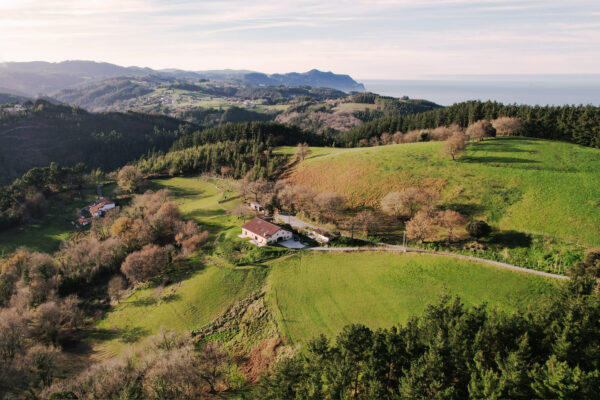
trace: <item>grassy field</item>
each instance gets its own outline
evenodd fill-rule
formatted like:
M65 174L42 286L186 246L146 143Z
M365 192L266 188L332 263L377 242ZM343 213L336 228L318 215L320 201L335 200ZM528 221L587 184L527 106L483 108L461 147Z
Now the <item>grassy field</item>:
M156 333L162 327L178 331L188 331L197 329L209 323L236 301L262 286L266 270L259 268L237 269L218 268L213 266L202 266L199 262L196 270L186 280L163 287L151 287L135 291L132 295L125 299L111 312L97 324L98 331L92 338L99 343L94 347L98 357L105 358L117 354L124 345L138 342L146 337Z
M290 177L291 181L323 191L336 191L346 194L353 206L378 206L379 202L387 193L411 186L432 187L442 190L445 205L473 217L486 218L499 229L549 235L588 246L600 246L600 150L567 143L516 137L490 140L470 144L465 155L456 163L439 154L442 143L417 143L353 149L313 149L313 154L294 170ZM292 148L283 148L282 152L292 152Z
M438 300L442 294L457 295L468 305L488 303L490 307L496 307L511 312L537 301L541 295L550 295L556 288L556 283L542 277L510 271L479 263L431 255L376 253L343 254L302 253L269 263L271 270L268 279L268 304L276 314L282 331L294 342L303 342L321 333L332 336L338 333L342 327L350 323L363 323L373 328L393 326L423 312L427 305Z
M7 230L0 232L0 255L11 252L20 246L24 246L36 251L51 252L58 250L61 242L68 239L79 231L72 226L72 221L76 221L76 211L97 199L96 185L87 185L82 190L53 196L49 201L50 208L48 213L40 220L16 229ZM103 187L103 194L109 198L117 185L111 184Z
M202 177L177 177L166 179L158 179L150 181L149 186L152 190L168 189L174 194L175 200L185 218L193 219L199 223L213 235L238 224L237 218L228 216L227 212L233 210L241 201L236 191L233 182Z

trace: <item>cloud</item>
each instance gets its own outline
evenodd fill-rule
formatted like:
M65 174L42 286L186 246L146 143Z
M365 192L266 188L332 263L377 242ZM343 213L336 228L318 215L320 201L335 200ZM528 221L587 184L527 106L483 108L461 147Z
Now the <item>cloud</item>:
M0 0L0 60L35 60L92 59L123 64L192 69L247 68L269 72L281 72L315 67L369 77L388 77L434 73L460 73L561 72L595 72L600 59L600 2L589 0L506 0L333 0L327 2L311 0L249 1L236 0L172 1L146 0L19 0Z

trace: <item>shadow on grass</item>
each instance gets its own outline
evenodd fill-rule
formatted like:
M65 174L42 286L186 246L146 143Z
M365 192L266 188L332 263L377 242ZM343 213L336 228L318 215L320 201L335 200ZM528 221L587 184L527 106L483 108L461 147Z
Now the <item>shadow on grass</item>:
M496 157L484 156L480 157L468 156L462 158L461 161L465 163L479 163L484 164L497 163L510 164L514 163L531 164L537 164L540 162L538 161L521 158L513 157Z
M121 302L130 305L134 307L142 307L151 306L157 303L157 299L156 299L152 297L146 297L146 298L130 301L123 301Z
M129 328L128 326L127 328L120 330L120 340L124 343L133 343L150 334L150 332L148 329L140 327L135 327Z
M181 300L181 295L177 293L169 293L161 296L161 301L167 303L175 301Z
M147 185L147 189L152 189L150 190L157 191L163 189L168 189L176 198L183 197L188 197L192 196L199 199L207 197L211 197L206 195L202 196L205 191L198 188L188 188L168 185L164 184L154 181L150 181Z
M510 231L506 231L496 232L492 234L488 241L491 244L499 245L510 248L525 247L530 247L532 243L532 239L531 236L525 233L512 230Z
M483 205L477 204L455 203L449 203L446 208L457 211L462 214L468 216L473 216L482 214L487 209Z
M116 329L97 328L88 334L88 338L93 339L91 340L105 341L114 339L119 337L120 335L120 330Z
M186 212L186 217L194 219L203 219L217 216L224 215L225 211L221 209L215 209L211 210L203 209L198 209L191 212L187 213Z

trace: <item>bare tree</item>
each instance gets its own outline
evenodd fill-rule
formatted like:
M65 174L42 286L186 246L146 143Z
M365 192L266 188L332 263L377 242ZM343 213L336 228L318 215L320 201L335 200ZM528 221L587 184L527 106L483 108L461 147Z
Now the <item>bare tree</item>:
M437 216L437 221L442 227L446 229L447 233L447 239L448 243L453 242L454 238L454 230L466 224L466 220L464 216L456 211L452 210L445 210L439 212Z
M519 134L522 128L522 124L520 119L515 117L500 117L492 121L492 126L496 129L498 136L513 136Z
M5 363L7 363L19 354L24 353L26 346L26 341L28 337L28 330L25 318L13 309L0 309L0 360Z
M335 223L338 215L343 209L346 200L345 196L336 192L327 192L325 193L319 193L315 198L315 202L322 214L326 215L331 221Z
M492 137L496 135L496 131L492 125L489 120L480 120L470 125L467 129L466 133L469 138L473 140L477 140L481 141L486 137Z
M134 252L128 255L121 267L121 270L128 280L134 283L142 282L159 274L167 269L169 262L169 253L167 248L152 244L144 246L140 251Z
M404 206L402 196L399 192L389 192L381 201L381 208L384 213L398 218L401 216L404 210Z
M384 132L381 136L381 141L382 145L388 145L393 143L393 137L390 133Z
M403 136L404 136L403 132L399 131L398 131L393 134L393 141L396 145L397 144L403 143Z
M240 204L232 211L232 215L233 215L239 218L242 218L244 223L246 222L246 218L251 215L253 215L253 213L246 204Z
M437 192L432 190L410 187L398 192L391 192L382 199L381 203L382 211L385 213L396 217L411 218L420 210L424 208L432 208L436 203L439 196Z
M33 335L45 343L58 344L65 339L71 336L74 332L82 326L83 322L83 314L78 307L79 300L74 296L70 296L60 301L49 301L38 306L34 314L31 324L31 330Z
M272 185L266 180L262 178L248 184L248 191L254 196L254 200L258 202L259 200L259 196L263 195L270 191Z
M128 165L122 168L119 172L117 178L117 182L119 186L125 191L129 193L135 193L139 191L143 185L144 181L143 177L141 173L138 169L133 166Z
M199 358L200 367L199 370L200 377L209 385L211 394L217 393L217 387L223 376L229 360L225 353L220 350L215 342L209 342L202 347Z
M298 160L302 160L303 161L307 155L308 155L312 152L311 151L307 143L298 143L295 155Z
M442 154L449 155L454 162L456 160L456 156L463 152L466 148L467 140L467 136L461 133L456 133L445 141L443 145L441 150Z
M406 233L409 238L422 242L430 237L434 233L436 228L435 221L428 213L421 211L416 214L411 220L407 222L406 227Z
M117 302L121 299L123 292L126 287L126 283L124 278L120 275L116 275L110 279L108 283L107 292L111 300Z
M360 228L365 236L368 236L372 234L376 231L378 224L378 219L376 215L373 211L369 210L365 210L360 212L352 218L352 239L354 236L354 228Z

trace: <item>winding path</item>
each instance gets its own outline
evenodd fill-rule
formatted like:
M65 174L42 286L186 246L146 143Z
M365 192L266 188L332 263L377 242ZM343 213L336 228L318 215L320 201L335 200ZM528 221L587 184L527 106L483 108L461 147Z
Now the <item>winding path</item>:
M419 253L458 258L478 262L482 262L496 266L509 269L520 272L538 275L551 278L564 280L569 279L567 276L549 273L525 268L502 262L471 256L448 252L429 250L422 249L397 245L393 245L381 242L376 242L377 247L373 246L369 247L311 247L307 250L318 251L341 252L376 251L382 251L405 252ZM293 216L289 215L274 214L275 221L281 221L289 224L293 227L304 229L309 228L317 228L317 226L300 220Z

